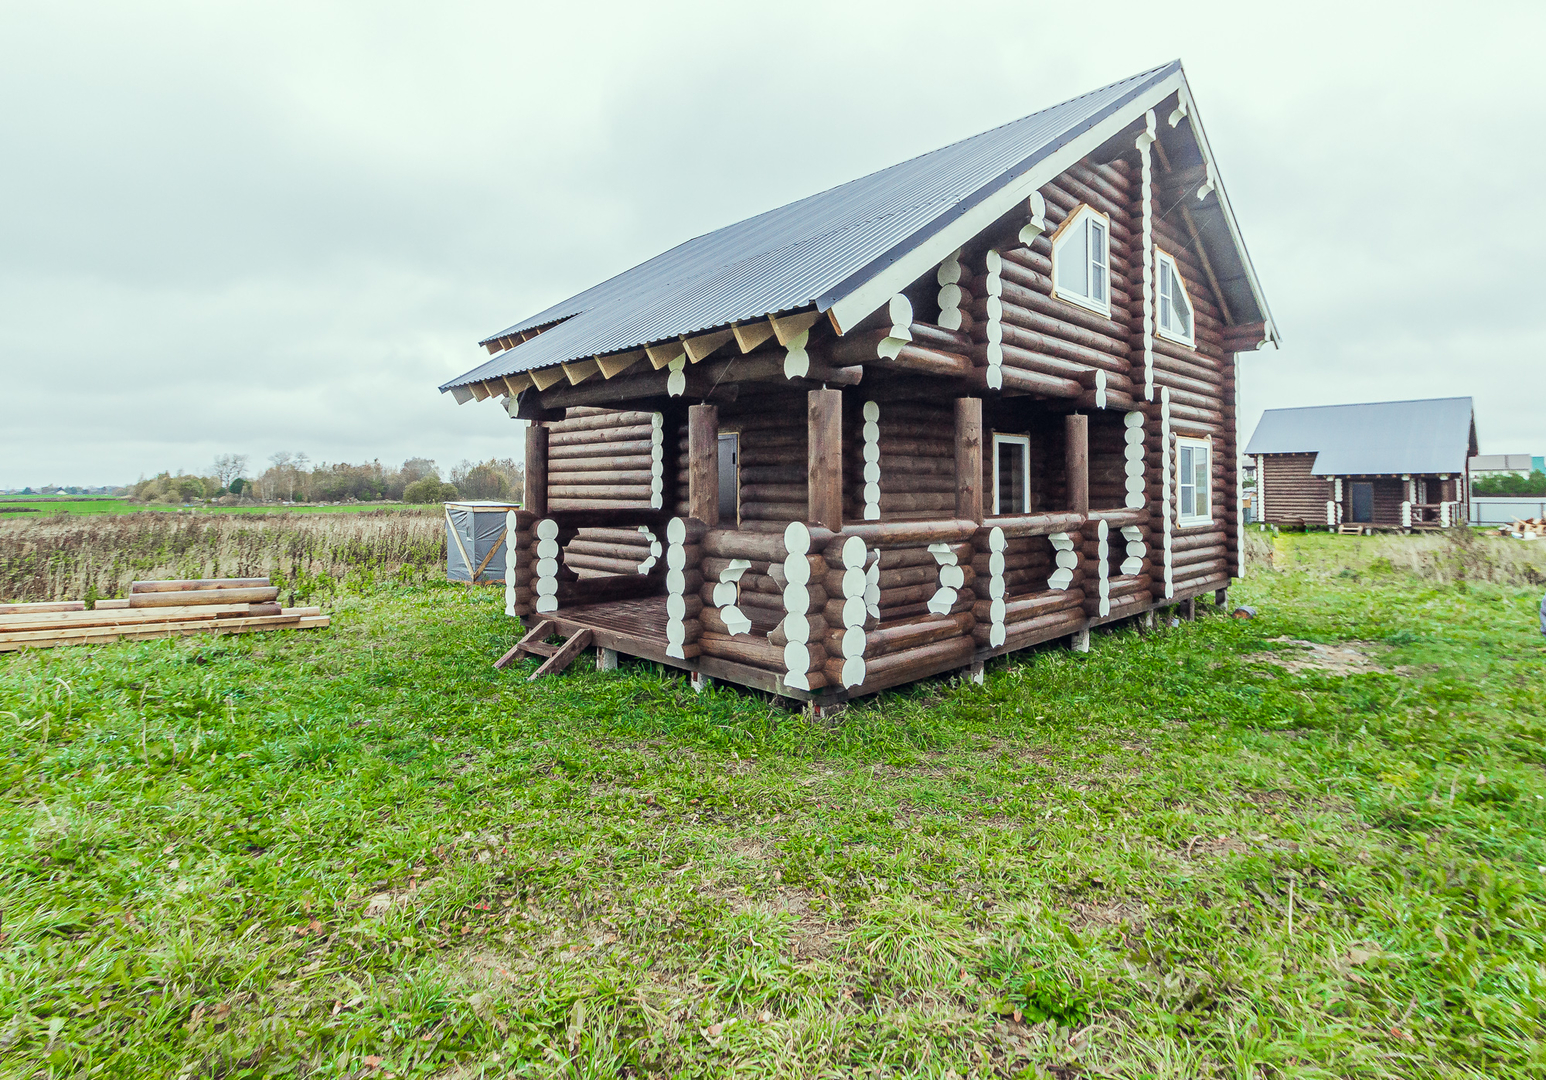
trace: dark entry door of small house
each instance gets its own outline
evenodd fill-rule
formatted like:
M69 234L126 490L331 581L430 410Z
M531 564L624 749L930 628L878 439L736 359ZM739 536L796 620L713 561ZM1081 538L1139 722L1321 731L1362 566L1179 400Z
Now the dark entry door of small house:
M727 528L738 528L738 497L739 491L738 468L738 435L734 433L720 433L718 445L719 467L719 514L721 523Z
M1351 482L1350 489L1351 512L1349 520L1356 523L1373 523L1373 482Z

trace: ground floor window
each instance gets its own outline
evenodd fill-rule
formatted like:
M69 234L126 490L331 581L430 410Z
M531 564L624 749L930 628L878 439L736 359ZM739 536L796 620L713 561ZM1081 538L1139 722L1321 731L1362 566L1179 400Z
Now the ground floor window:
M993 514L1023 514L1029 512L1029 437L994 434L993 439L993 483L994 495Z
M1177 452L1177 471L1179 502L1179 524L1183 526L1211 523L1211 442L1206 440L1179 438Z

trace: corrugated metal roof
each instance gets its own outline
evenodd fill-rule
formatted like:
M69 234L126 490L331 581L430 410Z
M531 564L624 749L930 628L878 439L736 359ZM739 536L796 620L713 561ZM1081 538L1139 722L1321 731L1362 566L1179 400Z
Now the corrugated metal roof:
M1321 476L1433 474L1461 474L1475 443L1471 397L1450 398L1268 410L1264 414L1244 452L1248 454L1318 453L1312 473Z
M823 310L833 301L832 290L910 245L919 233L952 212L962 213L1024 173L1032 165L1181 69L1177 60L943 148L694 239L485 339L489 340L563 319L558 325L441 386L442 391L468 383L629 348L815 304Z

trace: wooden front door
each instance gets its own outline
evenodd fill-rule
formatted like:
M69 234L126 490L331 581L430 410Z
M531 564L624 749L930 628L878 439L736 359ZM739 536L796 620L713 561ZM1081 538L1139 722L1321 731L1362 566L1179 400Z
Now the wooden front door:
M722 527L732 529L739 527L738 435L734 433L721 433L718 437L719 514Z
M1349 521L1357 523L1372 523L1374 504L1372 482L1351 482L1350 487L1350 514Z

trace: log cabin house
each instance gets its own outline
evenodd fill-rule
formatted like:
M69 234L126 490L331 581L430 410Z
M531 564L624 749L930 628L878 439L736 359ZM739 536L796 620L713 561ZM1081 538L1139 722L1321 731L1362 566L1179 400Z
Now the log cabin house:
M489 359L440 388L462 401L501 399L510 415L527 420L525 508L508 517L506 609L530 628L500 664L524 652L549 657L537 673L560 669L589 645L603 664L622 652L781 695L818 707L958 668L980 675L985 659L1060 637L1087 648L1089 628L1224 590L1239 570L1236 398L1237 355L1277 340L1266 302L1244 247L1180 63L1175 61L974 137L687 242L484 340Z
M1463 397L1269 410L1264 413L1245 451L1256 460L1256 520L1277 525L1337 528L1358 525L1376 529L1434 530L1469 520L1469 461L1478 448L1471 398Z

